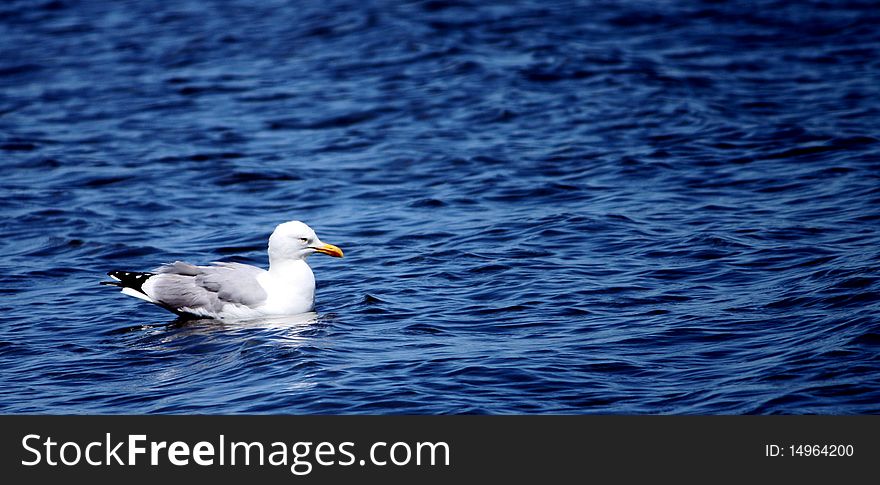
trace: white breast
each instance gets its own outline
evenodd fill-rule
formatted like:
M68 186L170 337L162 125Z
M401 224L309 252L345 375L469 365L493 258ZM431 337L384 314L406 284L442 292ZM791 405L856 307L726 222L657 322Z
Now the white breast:
M272 267L269 271L257 277L258 281L267 293L267 300L258 307L259 311L265 315L289 315L314 311L315 278L310 268L304 261L300 260Z

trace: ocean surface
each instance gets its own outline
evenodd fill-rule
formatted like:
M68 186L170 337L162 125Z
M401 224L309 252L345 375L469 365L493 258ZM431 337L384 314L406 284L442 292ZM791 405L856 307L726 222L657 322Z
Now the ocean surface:
M112 1L3 1L0 15L0 413L365 413L880 414L880 10L873 1L705 1L483 2L432 0L417 2L301 1ZM276 223L300 219L347 253L342 260L317 255L309 259L317 279L317 317L311 321L185 322L163 310L98 284L109 270L148 270L168 261L235 261L267 266L266 241Z

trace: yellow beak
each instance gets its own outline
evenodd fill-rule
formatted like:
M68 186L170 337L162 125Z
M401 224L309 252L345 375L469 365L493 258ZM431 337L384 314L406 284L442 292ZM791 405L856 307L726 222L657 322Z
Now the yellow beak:
M342 258L343 256L343 251L335 245L329 244L325 244L322 246L314 249L319 252L330 256Z

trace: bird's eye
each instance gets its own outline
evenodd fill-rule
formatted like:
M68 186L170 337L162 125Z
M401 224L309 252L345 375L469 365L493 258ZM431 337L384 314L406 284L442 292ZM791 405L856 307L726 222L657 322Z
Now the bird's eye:
M307 243L308 242L308 238L300 238L300 241L304 243Z

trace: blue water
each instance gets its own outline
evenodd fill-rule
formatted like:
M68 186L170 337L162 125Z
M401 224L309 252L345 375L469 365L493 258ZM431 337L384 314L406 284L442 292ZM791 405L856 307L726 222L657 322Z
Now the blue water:
M0 413L878 413L880 406L880 11L873 1L505 2L505 6L463 1L384 2L296 1L153 2L9 1L0 5L0 293ZM180 322L170 313L97 284L109 269L148 270L166 261L267 263L266 240L276 223L303 219L347 254L345 260L313 256L319 318L310 324Z

